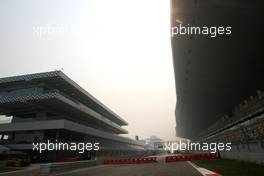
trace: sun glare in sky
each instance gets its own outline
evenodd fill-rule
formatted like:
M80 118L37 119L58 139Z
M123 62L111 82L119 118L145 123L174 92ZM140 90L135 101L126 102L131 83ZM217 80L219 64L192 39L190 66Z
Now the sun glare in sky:
M130 138L138 134L140 139L155 135L164 139L172 139L175 135L175 93L174 76L170 42L170 0L164 0L68 0L55 0L39 1L29 0L22 2L18 0L0 1L0 48L1 68L0 73L1 77L37 72L49 71L62 68L65 73L98 99L123 118L129 123L128 129ZM64 29L53 33L39 34L34 30L48 28L55 29Z

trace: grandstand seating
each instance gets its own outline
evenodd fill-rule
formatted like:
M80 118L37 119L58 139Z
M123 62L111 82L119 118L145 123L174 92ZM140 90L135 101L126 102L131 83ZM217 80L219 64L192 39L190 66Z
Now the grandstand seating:
M241 104L233 109L231 115L224 115L223 117L200 134L196 140L205 141L231 142L234 144L237 143L245 143L252 142L264 139L264 92L258 91L256 96L251 96L248 100L244 100L243 104Z

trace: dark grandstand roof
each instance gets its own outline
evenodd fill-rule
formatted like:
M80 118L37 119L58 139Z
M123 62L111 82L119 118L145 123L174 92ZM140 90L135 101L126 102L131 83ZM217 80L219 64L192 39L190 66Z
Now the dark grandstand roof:
M74 98L95 111L103 115L110 120L120 125L128 125L128 123L123 119L116 114L94 97L67 76L62 72L60 71L52 71L50 72L39 73L31 74L2 78L0 80L0 90L3 89L12 89L12 87L16 85L31 84L39 84L44 82L48 84L62 92L66 95Z

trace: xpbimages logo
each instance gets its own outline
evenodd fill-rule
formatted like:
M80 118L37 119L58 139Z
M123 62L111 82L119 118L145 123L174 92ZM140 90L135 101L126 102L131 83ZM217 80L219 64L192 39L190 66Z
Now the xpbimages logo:
M32 29L32 34L35 36L37 36L41 38L42 37L46 36L59 35L63 35L70 34L70 30L66 27L62 26L52 26L49 25L45 26L33 26Z
M185 26L180 23L178 26L175 26L171 28L171 37L175 37L181 35L200 35L209 36L212 38L214 38L220 36L227 35L227 36L232 34L232 27L230 26L225 26L227 27L221 26L213 26L209 27L205 26L199 27L201 26L192 26L189 24L188 24Z
M44 151L78 151L79 153L83 153L86 151L92 151L92 150L96 151L100 150L100 143L78 143L70 142L72 143L60 142L52 142L48 140L45 144L44 142L38 143L33 143L33 151L39 151L39 153L42 153Z
M210 143L204 142L200 143L192 142L184 142L180 141L178 142L165 142L163 146L164 146L164 150L169 151L172 153L173 153L176 151L201 151L206 152L215 153L219 151L229 151L232 149L231 144L231 142L227 143L220 143L222 142L216 143L214 142Z

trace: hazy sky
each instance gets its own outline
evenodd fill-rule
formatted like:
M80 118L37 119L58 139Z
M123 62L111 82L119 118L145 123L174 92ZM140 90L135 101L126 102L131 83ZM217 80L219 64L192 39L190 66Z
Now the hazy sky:
M141 139L154 135L166 139L172 139L175 135L175 119L174 114L176 102L173 67L170 42L170 0L164 0L48 0L0 0L0 77L29 73L49 71L60 69L89 92L119 115L129 122L128 130L130 138L138 134ZM48 33L40 35L40 29L43 31L49 29Z

